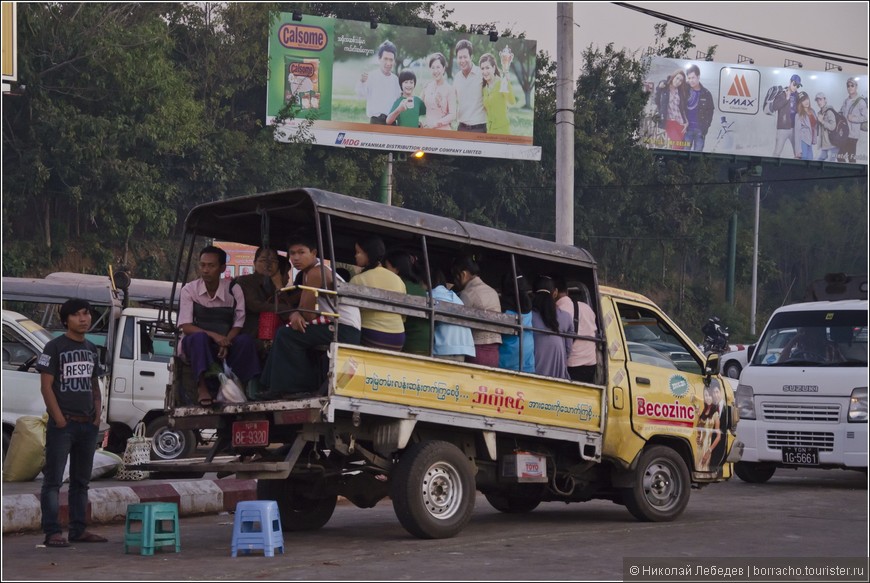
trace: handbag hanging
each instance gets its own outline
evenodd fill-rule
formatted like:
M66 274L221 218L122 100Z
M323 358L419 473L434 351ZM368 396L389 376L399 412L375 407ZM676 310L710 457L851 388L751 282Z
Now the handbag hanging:
M141 470L131 470L127 467L142 464L150 462L151 446L152 439L145 436L145 424L141 422L136 425L133 436L127 440L126 448L123 455L121 465L115 477L119 480L128 481L138 481L146 479L150 476L150 472Z

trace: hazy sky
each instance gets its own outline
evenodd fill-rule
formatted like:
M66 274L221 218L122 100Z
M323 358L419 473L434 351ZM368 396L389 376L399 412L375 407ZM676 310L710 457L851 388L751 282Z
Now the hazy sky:
M704 24L811 48L844 54L866 59L868 55L868 2L690 2L680 3L658 2L629 2L634 5ZM591 44L602 48L612 41L616 49L644 50L654 43L654 24L664 21L607 2L575 2L574 7L574 40L575 68L579 66L581 52ZM537 41L538 50L548 51L552 57L556 57L556 2L447 2L446 6L454 10L452 19L461 24L496 23L500 30L507 27L518 33L525 31L527 38ZM689 58L696 58L695 50L706 51L710 45L718 44L714 60L724 63L737 63L738 54L753 58L756 65L766 67L782 67L786 58L803 62L803 69L824 71L826 59L805 56L696 32L694 38L697 48L690 53ZM844 71L866 75L866 67L838 62ZM672 23L668 23L668 37L682 33L682 28Z

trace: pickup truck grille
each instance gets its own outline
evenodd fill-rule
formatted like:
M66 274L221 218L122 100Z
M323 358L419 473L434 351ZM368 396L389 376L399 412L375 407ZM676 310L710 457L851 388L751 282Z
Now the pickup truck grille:
M762 403L762 411L765 421L793 421L837 423L840 418L840 404L789 403L775 402L775 403Z
M772 430L767 432L767 441L769 449L781 449L784 447L807 447L818 448L819 451L833 451L834 445L834 434L827 432L785 431Z

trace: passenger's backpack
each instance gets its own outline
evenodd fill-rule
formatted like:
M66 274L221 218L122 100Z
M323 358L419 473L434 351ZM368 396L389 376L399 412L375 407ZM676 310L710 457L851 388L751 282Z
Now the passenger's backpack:
M830 110L833 114L835 118L835 127L833 130L829 130L829 139L832 145L838 148L845 148L849 135L849 127L848 122L845 117L835 109L831 107Z
M768 91L763 101L763 112L768 115L774 115L775 111L771 108L774 101L785 89L781 86L772 86Z

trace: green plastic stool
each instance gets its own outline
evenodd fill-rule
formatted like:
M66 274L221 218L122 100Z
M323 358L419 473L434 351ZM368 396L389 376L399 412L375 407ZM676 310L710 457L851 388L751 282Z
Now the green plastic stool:
M125 554L129 554L130 547L140 547L140 555L153 555L156 547L164 547L174 545L176 553L180 552L180 535L178 511L177 503L157 502L144 503L130 504L127 508L125 528L124 547Z

